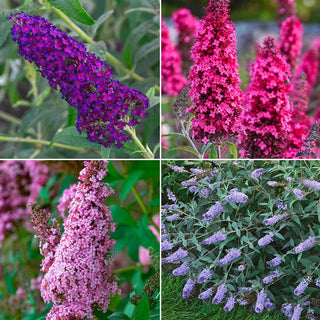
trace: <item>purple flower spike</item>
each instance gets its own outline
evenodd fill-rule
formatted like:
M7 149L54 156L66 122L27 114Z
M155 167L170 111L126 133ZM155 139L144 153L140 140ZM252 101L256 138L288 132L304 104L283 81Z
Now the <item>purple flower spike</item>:
M298 296L304 293L307 288L309 285L311 279L307 277L308 278L304 278L298 285L294 291L294 293L297 297Z
M167 263L171 263L175 261L180 260L188 256L188 252L187 251L182 249L183 248L180 248L172 254L166 258L163 259L163 262Z
M227 291L227 287L223 284L221 285L217 288L217 291L214 297L213 296L212 304L218 304L223 300L225 295Z
M204 269L199 276L197 280L198 283L203 283L210 279L212 275L213 274L209 271L211 270L205 269Z
M258 293L255 307L255 312L257 313L261 313L264 309L265 305L265 301L267 298L267 294L262 290Z
M304 196L301 190L297 189L294 189L293 192L299 200L302 200Z
M184 275L188 273L190 269L188 265L190 264L188 262L184 262L181 266L173 270L172 274L176 276Z
M199 294L198 298L203 300L206 299L210 298L213 294L212 288L210 288L205 291Z
M299 320L302 312L303 310L303 308L299 305L301 304L299 304L295 306L291 320Z
M280 265L282 261L281 257L277 257L273 258L273 259L266 262L268 265L272 266L276 266Z
M196 282L193 280L189 278L186 283L183 289L183 298L185 299L189 298L194 287Z
M293 306L291 304L287 303L285 304L283 304L281 308L281 310L285 316L289 317L290 318L292 317L293 311Z
M313 189L317 191L319 191L320 189L320 182L308 179L303 180L302 182L305 186Z
M173 214L169 216L167 218L166 216L166 221L170 222L178 220L180 216L178 215L180 214Z
M75 126L79 132L86 131L88 141L96 142L106 147L113 145L119 148L131 138L124 131L125 126L131 127L137 125L141 118L146 117L146 110L149 105L149 99L137 89L129 88L117 81L113 80L114 75L107 63L86 50L85 45L69 36L64 32L55 27L52 23L39 16L30 16L22 12L10 17L14 24L11 30L14 41L18 43L20 55L31 63L35 63L43 77L47 78L49 85L55 89L59 88L63 99L78 110L78 118Z
M230 201L232 201L238 203L244 203L248 200L248 196L243 193L239 192L237 188L230 190L230 194L229 195L225 197L225 200L229 202Z
M241 252L239 250L232 248L227 254L226 256L216 263L219 265L224 265L228 263L241 256Z
M297 254L306 250L312 247L316 244L316 238L314 236L310 236L308 239L298 245L295 249L295 251Z
M273 241L274 234L271 232L265 236L258 241L259 246L265 246L269 244Z
M219 230L218 232L202 241L201 244L209 245L210 244L223 241L227 239L227 237L224 233Z
M317 279L315 283L316 285L316 286L320 287L320 279L319 279L318 280Z
M234 296L231 295L227 300L227 302L224 308L224 311L228 312L232 311L235 305L235 300Z
M161 251L168 251L172 249L173 247L173 246L166 238L165 240L161 242Z
M264 168L260 168L255 170L251 173L251 178L256 179L254 180L258 180L258 179L265 171L265 169Z
M173 192L168 189L167 190L167 195L168 199L174 202L177 200L176 197Z
M273 225L280 221L289 215L287 212L284 212L284 213L276 215L270 218L263 220L264 224L268 226Z
M203 222L207 222L211 220L217 216L220 213L224 210L220 202L215 202L217 203L212 206L211 206L209 210L203 215L203 219L202 220Z

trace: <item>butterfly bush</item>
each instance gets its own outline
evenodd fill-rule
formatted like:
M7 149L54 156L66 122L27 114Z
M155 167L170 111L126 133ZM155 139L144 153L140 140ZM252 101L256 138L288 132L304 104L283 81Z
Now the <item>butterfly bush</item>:
M190 96L193 104L186 110L195 116L192 120L193 138L200 140L205 144L211 141L219 143L220 139L227 136L237 134L239 130L238 119L241 112L242 94L240 87L240 78L238 70L238 64L236 52L236 42L235 27L229 19L229 0L211 0L206 10L206 14L200 22L197 30L195 34L195 43L191 51L191 57L194 62L189 74Z
M162 93L171 96L177 96L180 92L187 84L187 80L182 73L181 57L175 46L171 41L169 31L166 25L164 20L162 18L161 25L161 87Z
M290 129L289 124L292 118L292 105L290 101L290 95L292 87L289 81L291 76L290 67L281 55L278 46L273 37L269 36L263 41L263 46L259 48L256 60L250 68L251 81L246 92L245 103L245 107L242 116L242 131L240 132L238 144L241 148L239 154L244 157L253 158L285 158L288 142Z
M107 162L99 161L90 162L84 162L85 167L80 173L74 197L68 206L69 215L64 221L64 231L60 239L59 228L54 220L52 226L48 225L48 216L43 211L40 215L37 207L33 212L33 219L34 227L42 241L40 243L41 253L45 256L42 265L42 270L46 272L41 284L41 294L45 302L52 302L53 306L45 319L84 319L93 318L94 307L96 307L106 313L111 296L119 292L115 277L112 275L110 265L113 261L114 241L109 234L115 230L115 225L112 221L111 213L104 201L112 195L114 191L105 183L101 181L105 176L107 171Z
M31 229L28 225L28 220L30 216L30 212L28 209L28 204L35 201L39 194L41 187L44 187L49 178L49 168L44 164L40 162L31 160L29 161L14 161L8 160L6 161L0 162L0 246L8 235L14 233L15 228L22 225L26 228Z
M48 79L49 86L60 91L62 98L78 111L76 127L79 132L86 131L88 141L96 142L106 147L113 145L119 148L131 138L123 131L126 126L132 127L138 124L141 118L146 117L146 110L149 105L149 99L137 89L129 88L114 79L113 72L106 62L87 51L85 45L69 36L46 19L38 16L30 16L22 12L9 17L15 23L11 29L14 41L19 45L19 53L30 63L34 62L42 76Z
M174 212L180 215L178 219L167 221L172 212L164 210L162 216L162 223L165 228L165 242L172 248L162 252L163 270L162 278L169 276L181 276L185 284L182 295L186 299L200 299L205 303L220 304L224 311L229 312L237 305L246 305L257 314L280 308L287 318L306 319L313 309L315 315L319 315L316 307L319 302L320 271L318 205L320 198L320 174L318 161L297 162L284 160L262 161L257 160L253 162L245 161L235 163L234 161L197 163L190 169L179 172L173 170L174 166L187 167L191 164L181 161L163 163L163 206L167 206L171 201L166 194L167 187L175 194L177 207ZM227 197L240 190L243 201L232 201ZM200 197L199 190L205 188L211 191L206 198ZM190 192L187 181L191 181L196 188L197 192ZM214 166L215 175L210 175L213 170L210 166ZM275 180L276 186L268 184ZM296 189L302 193L302 199Z

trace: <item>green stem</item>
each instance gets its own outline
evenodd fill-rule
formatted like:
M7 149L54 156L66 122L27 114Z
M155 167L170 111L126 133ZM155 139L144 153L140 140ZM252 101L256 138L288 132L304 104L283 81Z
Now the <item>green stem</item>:
M21 120L17 118L2 111L0 111L0 118L1 118L16 125L20 125L21 124Z
M77 151L84 151L85 149L77 147L67 145L59 143L53 143L53 145L50 141L33 139L31 138L26 138L12 137L8 137L0 136L0 141L14 142L23 143L37 144L50 146L52 144L52 147L56 147L70 150Z
M125 126L125 130L130 134L132 138L140 149L141 152L145 158L150 159L154 159L154 155L152 153L150 149L145 148L139 139L136 134L135 128L130 128L132 127L128 126L129 125Z
M151 264L146 264L142 265L134 265L122 268L112 270L112 274L120 274L126 272L135 270L146 267L150 267L153 265Z
M52 10L64 21L69 25L71 29L72 29L89 44L94 44L94 40L88 35L80 28L67 17L63 12L58 9L52 6ZM140 81L144 80L144 78L137 74L133 71L124 66L119 60L108 52L106 52L106 58L114 65L123 71L134 79Z
M142 210L144 214L147 214L148 213L147 209L144 204L141 197L140 196L140 195L134 185L132 188L132 191L136 199Z

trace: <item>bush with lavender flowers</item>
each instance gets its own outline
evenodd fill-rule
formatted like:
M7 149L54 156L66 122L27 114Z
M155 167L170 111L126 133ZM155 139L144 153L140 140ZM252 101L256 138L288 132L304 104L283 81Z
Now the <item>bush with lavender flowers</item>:
M319 98L319 62L320 34L311 35L308 31L303 35L303 22L307 22L304 5L295 0L289 1L275 0L266 2L258 1L253 7L250 0L243 0L239 2L227 0L205 0L201 5L187 2L170 17L177 32L177 47L181 56L191 56L191 69L184 72L188 77L188 82L185 88L183 80L179 82L181 89L174 98L165 93L163 97L163 158L236 158L240 156L244 158L318 158L320 137L318 128L312 138L308 136L314 129L312 125L320 119ZM189 12L185 24L188 31L188 38L192 37L193 47L181 46L181 38L175 16L181 12ZM250 6L256 16L264 21L269 16L271 31L265 31L265 27L247 24L246 17ZM264 6L270 10L265 17L261 11ZM198 22L188 9L202 18ZM278 17L278 24L270 22ZM246 11L239 14L239 7ZM319 6L313 2L312 8ZM174 7L180 7L177 2Z
M45 162L25 161L7 161L0 163L1 187L5 206L0 216L1 224L11 224L11 228L2 231L3 238L0 249L1 266L0 271L0 318L5 320L18 319L98 319L115 318L128 319L159 318L159 161L151 161L147 163L137 161L110 162L98 161L49 161ZM14 217L9 221L6 217L10 212ZM33 171L33 180L28 174L28 169Z
M160 21L158 0L147 1L142 4L139 0L123 2L97 0L83 7L80 0L62 1L47 0L49 1L26 1L19 7L14 7L14 3L8 3L9 9L0 13L0 23L1 29L0 44L6 54L2 55L1 66L4 70L2 84L4 91L0 98L4 107L0 115L1 120L4 124L0 138L4 151L1 156L7 158L74 158L78 156L96 158L153 158L157 157L157 144L159 140L159 112L158 108L159 96L159 36Z
M227 311L231 311L235 305L241 305L257 313L281 308L285 316L291 318L293 312L297 313L296 319L312 319L311 313L316 317L320 316L318 287L320 272L319 246L320 242L320 210L318 205L320 198L320 192L317 187L320 180L319 161L274 161L244 161L204 162L188 161L164 162L162 173L163 200L162 207L162 242L166 244L162 249L163 282L171 275L181 276L182 282L194 281L194 287L188 291L188 296L193 299L200 299L207 303L218 303ZM177 199L173 201L168 198L165 191L168 186ZM201 192L204 188L210 191L205 197L201 197ZM171 215L176 215L174 221L166 218ZM299 189L304 198L296 196ZM166 259L174 253L176 259ZM189 190L191 185L197 189L193 192ZM272 180L277 184L269 184ZM219 209L214 210L219 203Z

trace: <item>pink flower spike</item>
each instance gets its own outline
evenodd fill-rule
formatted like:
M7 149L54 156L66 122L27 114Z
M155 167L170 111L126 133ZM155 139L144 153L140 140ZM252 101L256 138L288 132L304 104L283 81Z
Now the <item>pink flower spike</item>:
M241 81L238 70L238 64L236 52L236 37L234 24L229 20L229 0L211 0L208 7L206 9L207 15L203 17L195 34L195 43L192 49L191 54L194 64L191 68L189 79L190 90L189 94L193 104L186 110L194 115L192 122L192 129L194 138L200 140L205 144L211 141L219 145L221 138L237 134L239 131L238 119L241 113L242 93L240 86Z
M290 67L280 54L278 46L273 37L269 36L264 40L263 45L258 52L256 60L251 67L251 82L247 90L245 99L246 107L242 115L242 129L239 136L239 144L242 148L239 153L242 157L253 158L284 158L286 154L286 150L288 143L290 127L290 122L292 118L292 105L290 101L291 84L288 82L291 76Z

